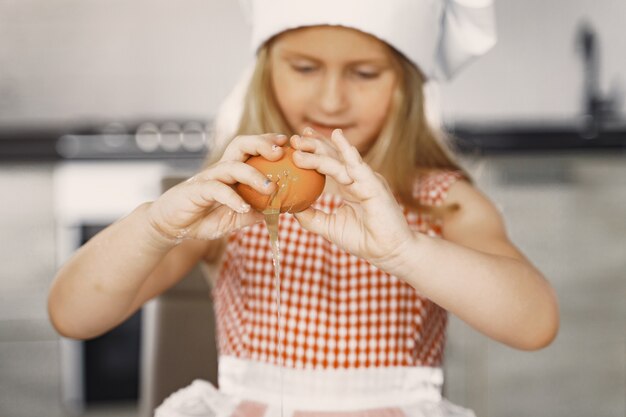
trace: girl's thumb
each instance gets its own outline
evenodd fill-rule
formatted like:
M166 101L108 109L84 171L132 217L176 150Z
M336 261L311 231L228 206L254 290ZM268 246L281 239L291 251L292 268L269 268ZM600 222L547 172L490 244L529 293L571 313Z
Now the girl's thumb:
M305 229L309 231L314 233L319 234L328 239L326 227L326 218L327 214L319 210L314 209L309 207L305 210L298 213L294 213L294 216L301 226Z

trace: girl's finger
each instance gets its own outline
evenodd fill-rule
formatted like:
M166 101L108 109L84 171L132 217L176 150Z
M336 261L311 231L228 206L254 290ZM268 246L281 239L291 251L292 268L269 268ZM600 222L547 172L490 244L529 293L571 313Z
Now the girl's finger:
M251 156L260 155L271 161L276 161L283 155L283 151L281 147L288 141L287 136L280 134L271 133L262 135L246 135L238 136L230 142L219 161L245 161Z
M363 162L359 152L354 146L350 144L343 134L342 129L335 129L331 135L331 139L332 143L336 146L340 154L346 163L353 166L357 166L363 164Z
M207 181L205 182L198 182L189 186L187 190L188 197L197 205L201 207L210 207L214 202L227 206L234 211L238 213L246 213L250 211L250 205L244 201L234 189L227 185L219 181Z
M330 156L322 155L299 151L295 151L293 154L293 160L296 166L307 169L313 169L322 174L329 176L341 185L349 185L354 182L348 173L345 166L336 159Z
M318 132L311 127L309 126L308 126L304 128L302 134L304 136L312 137L316 137L320 139L327 139L326 137L319 132Z
M201 238L206 239L217 239L235 230L263 221L263 214L254 210L244 213L239 213L232 211L228 206L219 206L197 226L196 234Z
M310 207L305 210L294 214L294 216L301 226L308 231L321 235L324 239L330 240L329 226L330 222L330 216L333 215Z
M380 177L372 170L370 166L363 161L360 154L357 149L348 142L340 129L334 129L331 139L339 151L340 156L344 161L347 173L353 181L351 191L360 198L365 199L373 197L382 193L387 194L386 185L382 182Z
M312 128L305 128L301 136L297 135L292 136L290 141L293 148L296 149L314 153L335 156L337 155L337 151L329 140L311 129Z
M364 181L369 182L374 181L378 183L381 182L371 167L363 161L359 152L354 146L350 144L343 134L342 129L334 129L332 136L332 140L339 151L339 155L344 162L349 175L356 181Z
M276 185L257 169L247 164L236 161L219 162L194 177L198 181L208 181L217 180L227 184L231 184L240 183L248 185L262 194L270 195L274 191Z
M314 138L296 135L293 135L290 139L290 143L293 149L309 152L316 153L323 153L324 151L320 144L318 139Z

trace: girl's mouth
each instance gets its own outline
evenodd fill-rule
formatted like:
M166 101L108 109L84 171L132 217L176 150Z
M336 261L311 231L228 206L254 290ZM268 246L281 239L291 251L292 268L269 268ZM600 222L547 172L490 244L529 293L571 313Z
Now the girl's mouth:
M353 125L345 124L325 124L311 121L310 119L305 122L305 126L309 126L318 132L325 136L330 137L332 133L335 129L340 129L344 130L349 129Z

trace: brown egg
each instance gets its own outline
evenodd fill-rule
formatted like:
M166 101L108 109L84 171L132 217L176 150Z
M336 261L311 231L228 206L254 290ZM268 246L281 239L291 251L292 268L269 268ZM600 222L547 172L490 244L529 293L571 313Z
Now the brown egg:
M303 169L296 166L292 160L293 148L285 146L283 157L277 161L270 161L260 156L253 156L245 162L254 167L264 174L272 181L276 183L278 187L274 195L264 195L245 184L237 184L235 188L242 198L254 208L260 211L270 208L280 209L280 212L296 213L304 210L317 200L324 188L325 182L325 176L312 169Z

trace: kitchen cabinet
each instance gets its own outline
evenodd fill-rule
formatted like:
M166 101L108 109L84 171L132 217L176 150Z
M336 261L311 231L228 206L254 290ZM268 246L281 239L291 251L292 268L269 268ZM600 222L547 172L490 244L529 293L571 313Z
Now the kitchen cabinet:
M449 333L446 392L450 399L474 409L480 417L531 415L535 417L562 415L573 416L607 415L625 415L626 409L626 262L626 152L617 151L611 153L601 152L590 154L565 153L498 155L469 158L465 161L480 188L495 202L504 215L510 237L544 273L555 289L560 303L561 325L558 337L548 348L534 352L518 351L488 340L457 319L452 317Z
M15 163L0 166L0 189L2 193L2 204L0 208L0 309L0 415L15 417L42 415L57 417L66 416L60 402L60 374L58 337L48 321L46 306L48 288L55 271L54 224L52 213L52 164Z

